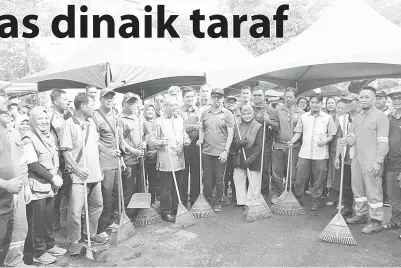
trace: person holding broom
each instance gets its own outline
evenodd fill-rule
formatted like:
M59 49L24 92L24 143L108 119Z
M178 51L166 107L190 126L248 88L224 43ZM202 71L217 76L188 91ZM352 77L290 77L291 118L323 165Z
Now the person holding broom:
M169 222L175 222L175 214L177 213L178 203L178 194L181 194L179 188L179 193L177 193L174 184L174 178L172 172L175 172L175 176L177 180L177 185L181 186L182 175L185 168L184 146L189 146L191 142L185 129L183 118L179 114L179 103L175 97L167 97L163 103L163 114L156 121L157 126L156 135L150 143L154 143L157 150L157 168L160 172L161 182L160 205L162 217L163 220ZM169 152L171 156L171 161L170 163Z
M246 206L249 206L252 199L257 190L259 184L261 165L261 157L263 142L263 126L254 119L254 111L251 105L245 105L240 109L241 115L241 122L238 127L238 130L234 130L233 148L235 149L234 164L234 175L233 175L236 191L237 204L245 209ZM251 180L247 192L246 185L246 179ZM246 160L244 158L242 148L244 148ZM247 169L249 169L249 173L248 175Z

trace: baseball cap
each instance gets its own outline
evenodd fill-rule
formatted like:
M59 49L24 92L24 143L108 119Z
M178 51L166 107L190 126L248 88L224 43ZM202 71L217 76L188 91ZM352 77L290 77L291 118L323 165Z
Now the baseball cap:
M236 97L231 95L232 96L227 96L226 99L227 102L232 101L237 102L237 98Z
M111 94L116 95L116 93L111 89L107 88L103 88L100 93L100 96L101 98L108 94Z
M219 94L224 96L224 92L223 89L218 88L214 88L211 92L211 95L215 94Z
M397 94L401 94L401 86L398 86L394 88L388 93L388 96L392 97L390 96Z
M123 98L123 102L128 102L130 99L135 98L137 100L141 99L140 98L138 95L130 92L126 93L125 93Z
M348 95L340 97L342 98L342 99L350 101L354 100L358 100L359 102L359 95L355 93L349 93Z
M380 97L387 98L387 93L385 91L381 90L382 91L377 91L376 93L376 97Z

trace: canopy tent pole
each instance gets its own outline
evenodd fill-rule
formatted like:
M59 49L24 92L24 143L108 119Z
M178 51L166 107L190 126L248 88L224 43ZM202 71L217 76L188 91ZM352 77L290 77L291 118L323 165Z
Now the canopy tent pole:
M106 68L106 87L109 89L111 89L111 74L110 63L107 63Z

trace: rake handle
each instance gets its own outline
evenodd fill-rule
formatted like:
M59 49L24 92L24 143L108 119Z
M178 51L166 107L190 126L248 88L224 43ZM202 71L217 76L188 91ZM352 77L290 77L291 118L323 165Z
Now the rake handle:
M342 200L343 194L343 188L344 170L344 163L346 151L346 146L343 147L343 152L341 155L341 165L340 186L339 201L338 208L338 212L341 213ZM346 115L344 115L343 122L342 121L343 127L343 138L347 137L346 136L346 132L349 130L346 130Z
M87 187L87 183L85 178L84 183L84 198L85 210L85 214L86 220L85 218L87 236L88 240L88 248L92 247L91 246L90 232L89 221L89 211L88 206ZM86 152L85 135L85 126L83 123L82 128L82 143L83 141L82 150L82 154L83 166L85 170L86 168ZM86 127L90 127L88 126L90 125L86 126Z
M146 179L145 160L145 155L141 157L141 162L142 172L141 172L143 187L144 193L148 193ZM143 120L143 116L140 110L139 115L139 128L141 140L142 143L144 143L143 128L144 127Z
M292 145L289 149L288 158L289 156L289 169L287 169L287 175L289 172L290 189L292 192L292 171L293 173L292 166L292 158L293 148ZM293 136L294 126L293 128L294 112L294 107L292 104L291 108L290 121L290 137L291 137L290 141L292 142Z
M259 190L259 195L261 195L261 190L263 175L264 157L265 142L266 134L266 121L264 121L263 126L263 130L262 147L261 164L260 177L259 186L260 192ZM269 184L270 186L270 183Z

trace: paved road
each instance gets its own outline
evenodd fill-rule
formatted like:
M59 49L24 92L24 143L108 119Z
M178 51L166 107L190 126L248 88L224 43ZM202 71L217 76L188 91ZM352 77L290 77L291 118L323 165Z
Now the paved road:
M209 266L401 266L401 240L397 239L399 231L384 231L380 233L371 235L365 235L361 233L363 225L349 226L359 245L349 246L326 243L318 240L317 236L332 218L335 212L333 207L322 208L318 214L307 211L307 215L299 216L279 216L251 223L245 221L242 210L231 206L226 206L221 213L212 218L198 220L196 225L184 230L175 229L172 225L164 222L153 226L137 227L135 236L119 245L111 247L105 261L101 263L94 263L82 257L62 257L55 266L87 267L108 266L118 267L151 266L192 266L196 267ZM389 209L386 209L386 215L389 216Z

